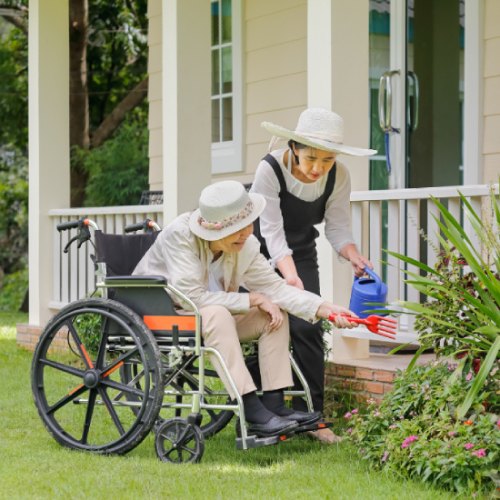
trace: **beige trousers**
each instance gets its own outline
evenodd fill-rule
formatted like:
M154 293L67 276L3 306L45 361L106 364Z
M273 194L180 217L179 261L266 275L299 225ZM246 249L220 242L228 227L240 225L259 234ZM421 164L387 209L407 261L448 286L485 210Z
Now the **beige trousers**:
M202 319L202 334L205 346L214 348L220 353L224 361L240 395L255 391L256 387L244 361L240 341L245 341L258 339L259 365L261 374L262 388L265 391L280 389L293 386L291 367L289 357L289 328L288 317L285 312L282 326L277 330L269 332L269 316L255 307L245 314L232 315L225 307L217 305L200 308ZM215 356L211 356L211 361L218 374L232 398L235 396L219 363Z

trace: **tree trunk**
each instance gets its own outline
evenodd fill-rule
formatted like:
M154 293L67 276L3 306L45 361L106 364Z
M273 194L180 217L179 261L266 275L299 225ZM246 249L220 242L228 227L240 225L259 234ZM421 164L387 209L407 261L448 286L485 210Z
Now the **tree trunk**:
M88 14L88 0L70 0L70 130L70 146L77 146L81 148L88 149L90 145L89 126L89 108L88 95L87 72ZM82 206L83 204L88 175L76 161L72 161L71 176L71 207Z
M117 104L113 110L102 122L92 135L91 142L91 148L98 147L109 138L112 134L119 126L125 118L128 111L130 111L140 104L147 95L148 87L148 79L147 77L137 84L127 95L124 99Z

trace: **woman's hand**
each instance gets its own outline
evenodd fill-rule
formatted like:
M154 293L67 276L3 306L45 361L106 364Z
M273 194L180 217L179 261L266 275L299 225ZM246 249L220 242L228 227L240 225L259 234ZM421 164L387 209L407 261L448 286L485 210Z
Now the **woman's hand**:
M357 324L349 321L342 315L346 315L350 316L357 317L357 315L348 309L339 305L334 304L326 301L321 304L316 313L317 318L329 319L330 315L335 314L337 315L335 319L330 321L338 328L353 328L357 326Z
M250 307L258 307L262 311L266 313L270 316L270 330L273 331L278 329L282 326L283 322L283 313L278 305L274 304L266 295L260 293L254 292L250 292L249 296L250 300Z
M286 278L286 281L288 285L293 286L299 289L304 290L304 286L301 279L300 280L299 276L290 276Z
M370 267L368 268L373 269L373 264L366 258L362 255L361 254L357 254L357 255L351 258L350 261L353 268L354 274L358 277L360 277L364 274L365 270L364 272L365 267Z
M350 261L353 268L354 273L357 277L361 277L364 273L365 267L370 267L368 268L373 269L373 265L370 260L363 256L359 252L354 244L349 244L341 249L340 254L345 258Z
M301 279L298 275L297 270L295 264L291 255L287 255L276 263L278 269L288 285L304 290L304 286Z

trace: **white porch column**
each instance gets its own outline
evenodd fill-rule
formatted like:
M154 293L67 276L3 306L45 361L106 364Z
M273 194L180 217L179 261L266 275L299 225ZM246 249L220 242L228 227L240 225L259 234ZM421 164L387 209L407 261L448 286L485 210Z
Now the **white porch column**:
M210 45L210 2L197 0L164 0L162 7L162 77L163 161L164 222L167 223L180 213L196 208L201 189L211 182L211 112L210 89L211 80Z
M334 111L343 117L345 129L344 140L346 144L362 147L369 147L369 0L307 0L308 44L307 54L308 94L308 107L324 107ZM352 279L351 266L339 263L330 246L323 237L319 243L322 294L326 297L344 305L348 305ZM353 190L368 190L369 173L368 169L369 163L367 159L351 157L340 155L339 160L345 162L350 171Z
M344 118L344 143L361 147L369 147L369 0L307 0L307 41L308 107L324 107L334 111ZM322 297L348 307L353 277L351 265L347 263L340 263L323 234L318 238L318 248ZM337 361L347 358L368 356L368 341L354 341L352 346L349 339L345 339L338 333L334 333L330 341L333 346L333 359ZM353 190L368 190L369 173L368 169L369 163L367 159L343 156L338 159L345 162L350 171Z
M29 301L29 325L43 326L50 317L48 306L52 293L51 289L53 265L52 246L54 238L53 229L48 216L48 209L68 207L70 198L69 143L69 50L68 1L54 0L30 0L29 31Z

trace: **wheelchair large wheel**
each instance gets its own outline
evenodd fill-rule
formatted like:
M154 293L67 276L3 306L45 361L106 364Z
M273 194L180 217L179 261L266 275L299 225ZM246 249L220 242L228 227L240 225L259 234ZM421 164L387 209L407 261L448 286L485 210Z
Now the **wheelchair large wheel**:
M159 349L151 333L138 315L120 303L105 299L90 299L76 302L65 307L48 324L41 336L32 361L32 389L36 407L47 429L60 444L70 448L102 453L126 453L139 444L150 431L157 418L163 395L163 389ZM119 373L122 366L128 363L140 366L144 373L141 386L124 383Z
M191 412L190 406L192 398L192 391L199 391L198 372L198 358L193 355L185 367L179 370L174 377L169 377L168 372L165 376L167 381L164 389L165 393L157 427L164 421L174 418L186 418ZM200 428L204 438L209 438L225 428L234 415L233 411L220 409L202 409ZM216 371L207 367L204 372L205 385L203 398L206 403L224 405L228 403L228 396ZM141 388L144 374L142 367L131 363L125 363L120 370L120 374L124 383ZM133 393L126 397L133 401L136 397Z

